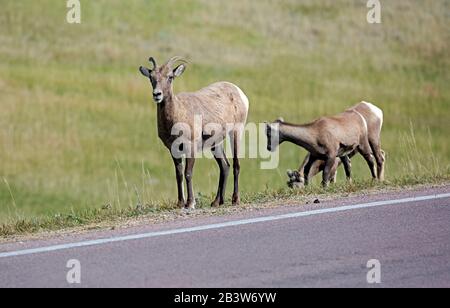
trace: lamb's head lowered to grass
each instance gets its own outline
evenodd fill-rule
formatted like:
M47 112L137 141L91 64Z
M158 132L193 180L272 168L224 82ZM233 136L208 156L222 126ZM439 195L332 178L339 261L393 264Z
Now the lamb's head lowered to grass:
M303 176L301 176L299 172L295 170L287 170L288 181L287 184L289 188L298 189L300 189L304 187L305 185L305 180Z

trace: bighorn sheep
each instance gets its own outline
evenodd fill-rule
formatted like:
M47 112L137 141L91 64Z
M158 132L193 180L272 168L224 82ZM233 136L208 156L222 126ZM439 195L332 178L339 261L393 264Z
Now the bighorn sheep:
M370 103L362 102L351 108L353 108L363 116L368 124L368 134L371 147L377 149L377 145L381 145L380 138L383 121L383 114L382 110ZM319 173L323 171L325 167L325 161L321 160L316 160L312 165L308 174L305 177L305 168L308 164L311 158L311 154L308 154L298 171L294 171L288 170L287 174L289 179L288 184L289 187L295 187L302 188L305 184L305 179L311 179ZM381 167L377 159L378 175L380 180L384 180L384 170L385 152L381 149ZM357 153L353 152L343 159L348 159L348 163L344 166L348 181L351 180L351 164L350 159ZM333 182L335 182L337 169L342 163L341 158L336 158L331 177Z
M220 169L220 176L218 192L212 206L224 205L225 199L226 185L230 167L230 163L226 157L223 143L228 134L231 138L234 170L234 191L232 201L233 205L238 205L240 201L239 188L239 175L240 171L239 148L242 135L241 127L245 125L247 119L249 107L249 100L242 90L234 84L226 82L215 83L194 93L181 93L174 96L173 89L173 80L182 75L186 68L186 61L179 57L173 57L164 65L158 67L154 58L149 59L154 68L140 67L140 72L149 79L153 89L153 98L157 105L158 136L171 153L175 166L178 194L178 206L194 210L196 204L192 182L193 172L196 157L195 152L203 149L207 150L211 149ZM188 128L189 133L186 137L189 144L184 149L184 145L175 145L179 135L174 135L173 130L180 123ZM184 174L187 185L188 193L187 203L185 202L183 187L183 158L174 154L174 146L186 153L186 165ZM201 118L200 129L196 129L196 118ZM221 131L207 129L208 125L212 125ZM214 135L214 141L210 143L212 135ZM176 63L182 63L176 67Z
M267 126L268 150L274 151L278 145L285 141L291 142L303 147L310 153L300 168L300 171L295 173L289 172L288 175L291 179L290 184L294 185L293 178L298 176L300 182L301 174L305 177L304 181L306 185L311 177L323 170L323 185L327 186L335 175L337 168L342 161L346 172L347 178L351 179L351 163L350 158L358 152L364 156L370 168L373 177L384 181L384 166L385 156L380 144L380 135L383 122L383 112L373 104L363 102L334 117L324 117L306 125L295 125L286 123L281 119ZM272 144L272 136L278 133L278 144ZM375 160L377 165L377 172L375 172Z

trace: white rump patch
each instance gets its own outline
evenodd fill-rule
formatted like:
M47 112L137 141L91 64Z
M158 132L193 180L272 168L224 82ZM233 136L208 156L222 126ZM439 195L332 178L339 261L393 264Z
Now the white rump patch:
M247 111L249 110L249 100L247 96L245 94L238 86L234 85L238 91L240 95L242 101L246 107Z
M383 112L380 108L371 103L363 101L362 103L367 105L370 109L376 116L381 122L381 126L383 123L384 117Z

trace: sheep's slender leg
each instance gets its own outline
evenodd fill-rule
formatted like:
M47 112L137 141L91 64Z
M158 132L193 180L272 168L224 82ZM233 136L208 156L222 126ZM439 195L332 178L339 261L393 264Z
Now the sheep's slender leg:
M385 159L385 155L384 155L380 145L371 142L370 145L377 164L377 176L378 180L383 181L384 181L384 175Z
M241 138L240 137L240 132L236 131L235 130L232 134L231 143L233 147L233 164L234 186L234 190L232 200L232 205L235 206L239 205L240 203L239 182L240 170L239 151Z
M367 163L371 172L372 176L373 179L377 179L376 168L375 169L376 162L374 156L372 153L371 148L368 142L366 143L364 143L359 149L360 154L363 156Z
M239 186L240 166L240 162L238 158L233 158L233 162L234 182L234 190L232 204L235 206L240 205L240 197Z
M350 160L357 154L359 153L355 150L356 151L354 151L347 155L347 156Z
M335 161L335 162L330 172L330 182L334 184L336 183L337 179L337 170L339 166L340 162L340 159L336 158Z
M380 181L384 181L385 179L385 168L386 158L386 154L384 150L380 149L381 156L382 160L381 168L379 170L379 179Z
M316 175L319 171L314 167L313 169L314 164L317 162L317 158L311 155L308 162L305 166L304 168L305 186L308 186L310 181L311 178L312 180L312 176Z
M308 155L307 155L298 169L298 171L292 171L288 170L287 174L289 179L288 184L288 186L292 188L293 187L297 184L303 184L304 186L305 179L305 175L304 171L306 166L310 159L311 155L309 152Z
M192 180L193 178L193 170L195 163L195 158L186 158L186 163L185 176L188 194L187 205L186 203L186 208L191 209L195 209L196 202L195 199Z
M311 179L315 177L315 176L321 172L321 168L323 163L321 160L317 159L315 159L309 171L308 178Z
M343 156L345 157L341 157L341 160L343 164L347 180L350 182L352 181L352 167L350 158L347 156Z
M326 161L325 166L323 173L323 179L322 184L324 187L328 187L329 185L332 174L332 171L336 162L336 156L332 155L334 156L329 156Z
M178 198L178 207L180 208L184 208L185 206L184 192L183 183L183 159L173 158L173 161L175 166L176 178L177 182Z
M223 145L219 145L212 149L213 154L217 163L219 164L220 174L219 185L216 198L211 205L213 207L217 207L225 203L225 198L227 182L228 177L229 173L230 165L226 157Z
M307 165L311 158L311 154L309 152L308 154L305 158L303 162L300 166L298 170L299 177L303 177L304 179L305 175L304 170L305 170L305 166Z

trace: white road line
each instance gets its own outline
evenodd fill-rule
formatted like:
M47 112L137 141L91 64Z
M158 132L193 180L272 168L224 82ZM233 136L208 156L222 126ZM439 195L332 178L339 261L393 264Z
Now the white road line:
M0 253L0 258L5 258L52 252L76 248L101 245L112 243L143 239L157 237L195 232L218 229L274 221L332 213L343 212L353 210L371 208L392 205L397 205L416 202L450 198L450 193L446 194L441 194L424 196L376 202L354 205L323 209L272 216L263 217L222 223L195 227L171 230L156 232L109 238L58 245L10 252Z

